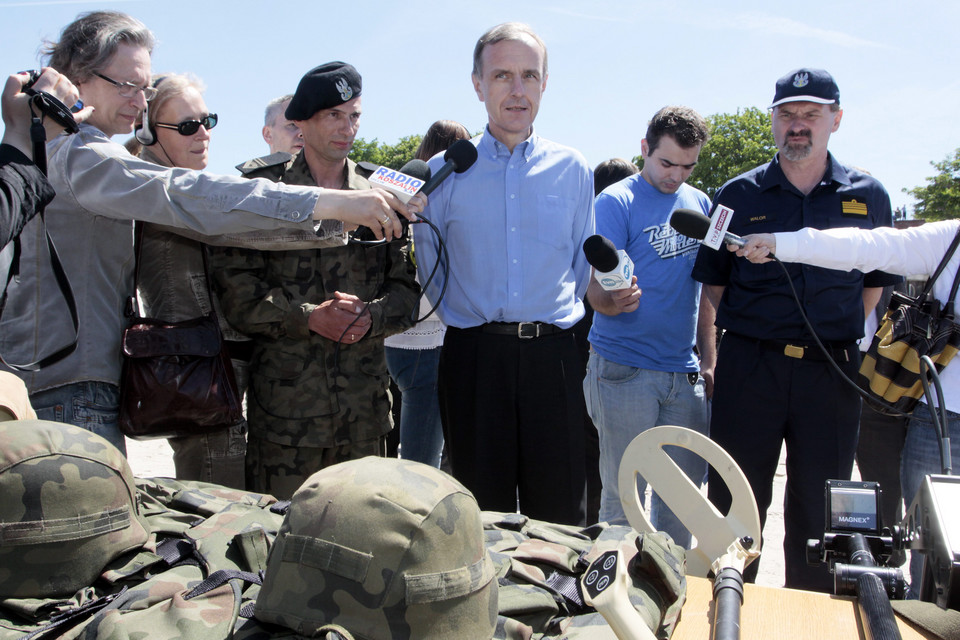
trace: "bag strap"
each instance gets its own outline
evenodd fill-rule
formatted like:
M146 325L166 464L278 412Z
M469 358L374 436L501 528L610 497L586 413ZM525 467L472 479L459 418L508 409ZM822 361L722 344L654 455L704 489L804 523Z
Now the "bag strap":
M935 282L939 277L945 268L960 244L960 230L959 228L945 254L934 273L928 278L919 296L921 300L926 300L932 289ZM952 302L957 290L957 282L955 278L952 294L949 300ZM960 269L957 273L960 274Z
M128 587L124 586L119 592L89 601L77 608L52 617L49 623L23 636L19 640L51 640L62 637L65 631L84 621L105 608L118 598L126 594Z
M952 318L954 314L953 310L954 308L954 301L958 292L958 288L960 288L960 269L958 269L951 288L950 294L945 306L945 313ZM960 238L960 230L958 230L957 238Z
M134 268L134 282L133 295L129 297L125 309L125 315L130 318L143 316L139 303L139 298L137 293L139 286L139 278L141 263L142 235L144 230L143 223L139 221L134 221L134 253L135 257Z
M34 361L23 364L10 363L0 353L0 361L10 369L26 372L34 372L64 359L76 350L79 337L79 317L73 292L56 248L45 223L45 207L41 207L37 214L45 236L52 270L59 289L68 308L73 326L74 335L71 342L53 353ZM34 162L44 175L47 176L46 136L41 117L33 113L33 103L31 99L30 106L32 116L31 139L33 146ZM21 251L20 237L13 239L13 254L12 261L0 299L0 318L5 306L8 287L14 278L18 276Z

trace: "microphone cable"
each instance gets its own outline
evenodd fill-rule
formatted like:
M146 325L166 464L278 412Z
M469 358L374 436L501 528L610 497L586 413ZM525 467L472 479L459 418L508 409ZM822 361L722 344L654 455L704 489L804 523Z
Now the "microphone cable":
M411 316L416 324L428 318L435 313L445 295L449 277L449 258L445 242L441 233L437 226L421 214L418 218L417 223L424 223L433 231L437 244L437 259L430 271L427 281L421 284L421 291ZM420 305L420 301L426 294L426 290L442 268L439 296L429 311L421 317L416 318Z
M878 412L897 417L909 417L911 413L904 413L886 402L873 398L856 383L846 375L823 344L808 318L800 301L789 272L783 262L774 256L770 256L782 269L794 300L807 329L818 347L832 367L840 376L843 381L852 387L866 404ZM925 374L921 379L923 385L925 397L934 419L935 425L939 424L935 415L936 411ZM929 367L926 371L935 382L938 393L942 393L939 377L935 367ZM940 400L942 405L942 395L938 395Z

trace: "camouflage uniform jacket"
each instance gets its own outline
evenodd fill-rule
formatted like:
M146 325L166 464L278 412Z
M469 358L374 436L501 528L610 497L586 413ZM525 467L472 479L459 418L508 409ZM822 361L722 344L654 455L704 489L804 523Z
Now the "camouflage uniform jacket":
M407 239L388 243L368 246L351 243L331 248L274 252L224 248L214 251L211 267L219 287L224 314L232 325L254 340L248 400L248 420L251 433L280 445L328 448L376 438L390 431L392 424L383 338L410 327L419 292ZM309 331L308 316L321 303L332 298L335 291L352 294L369 303L372 325L365 337L353 345L341 344ZM316 185L302 153L291 160L244 173L247 178L261 177L294 185ZM370 189L366 178L371 171L348 160L344 189Z

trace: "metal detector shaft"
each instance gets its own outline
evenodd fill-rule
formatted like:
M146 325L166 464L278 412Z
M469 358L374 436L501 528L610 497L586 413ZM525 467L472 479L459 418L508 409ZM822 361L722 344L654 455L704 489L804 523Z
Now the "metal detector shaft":
M901 640L901 636L888 595L879 577L873 574L865 573L857 579L856 589L858 601L858 607L864 626L866 640Z
M741 572L734 568L725 568L717 575L714 582L714 599L715 605L713 631L713 640L740 640L740 612L743 601L743 578Z

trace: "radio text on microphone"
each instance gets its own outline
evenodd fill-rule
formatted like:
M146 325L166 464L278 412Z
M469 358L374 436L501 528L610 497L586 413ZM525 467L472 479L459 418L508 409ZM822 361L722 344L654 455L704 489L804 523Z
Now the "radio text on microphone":
M405 202L418 192L423 185L424 181L397 171L381 166L367 179L374 186L384 187L394 193Z

